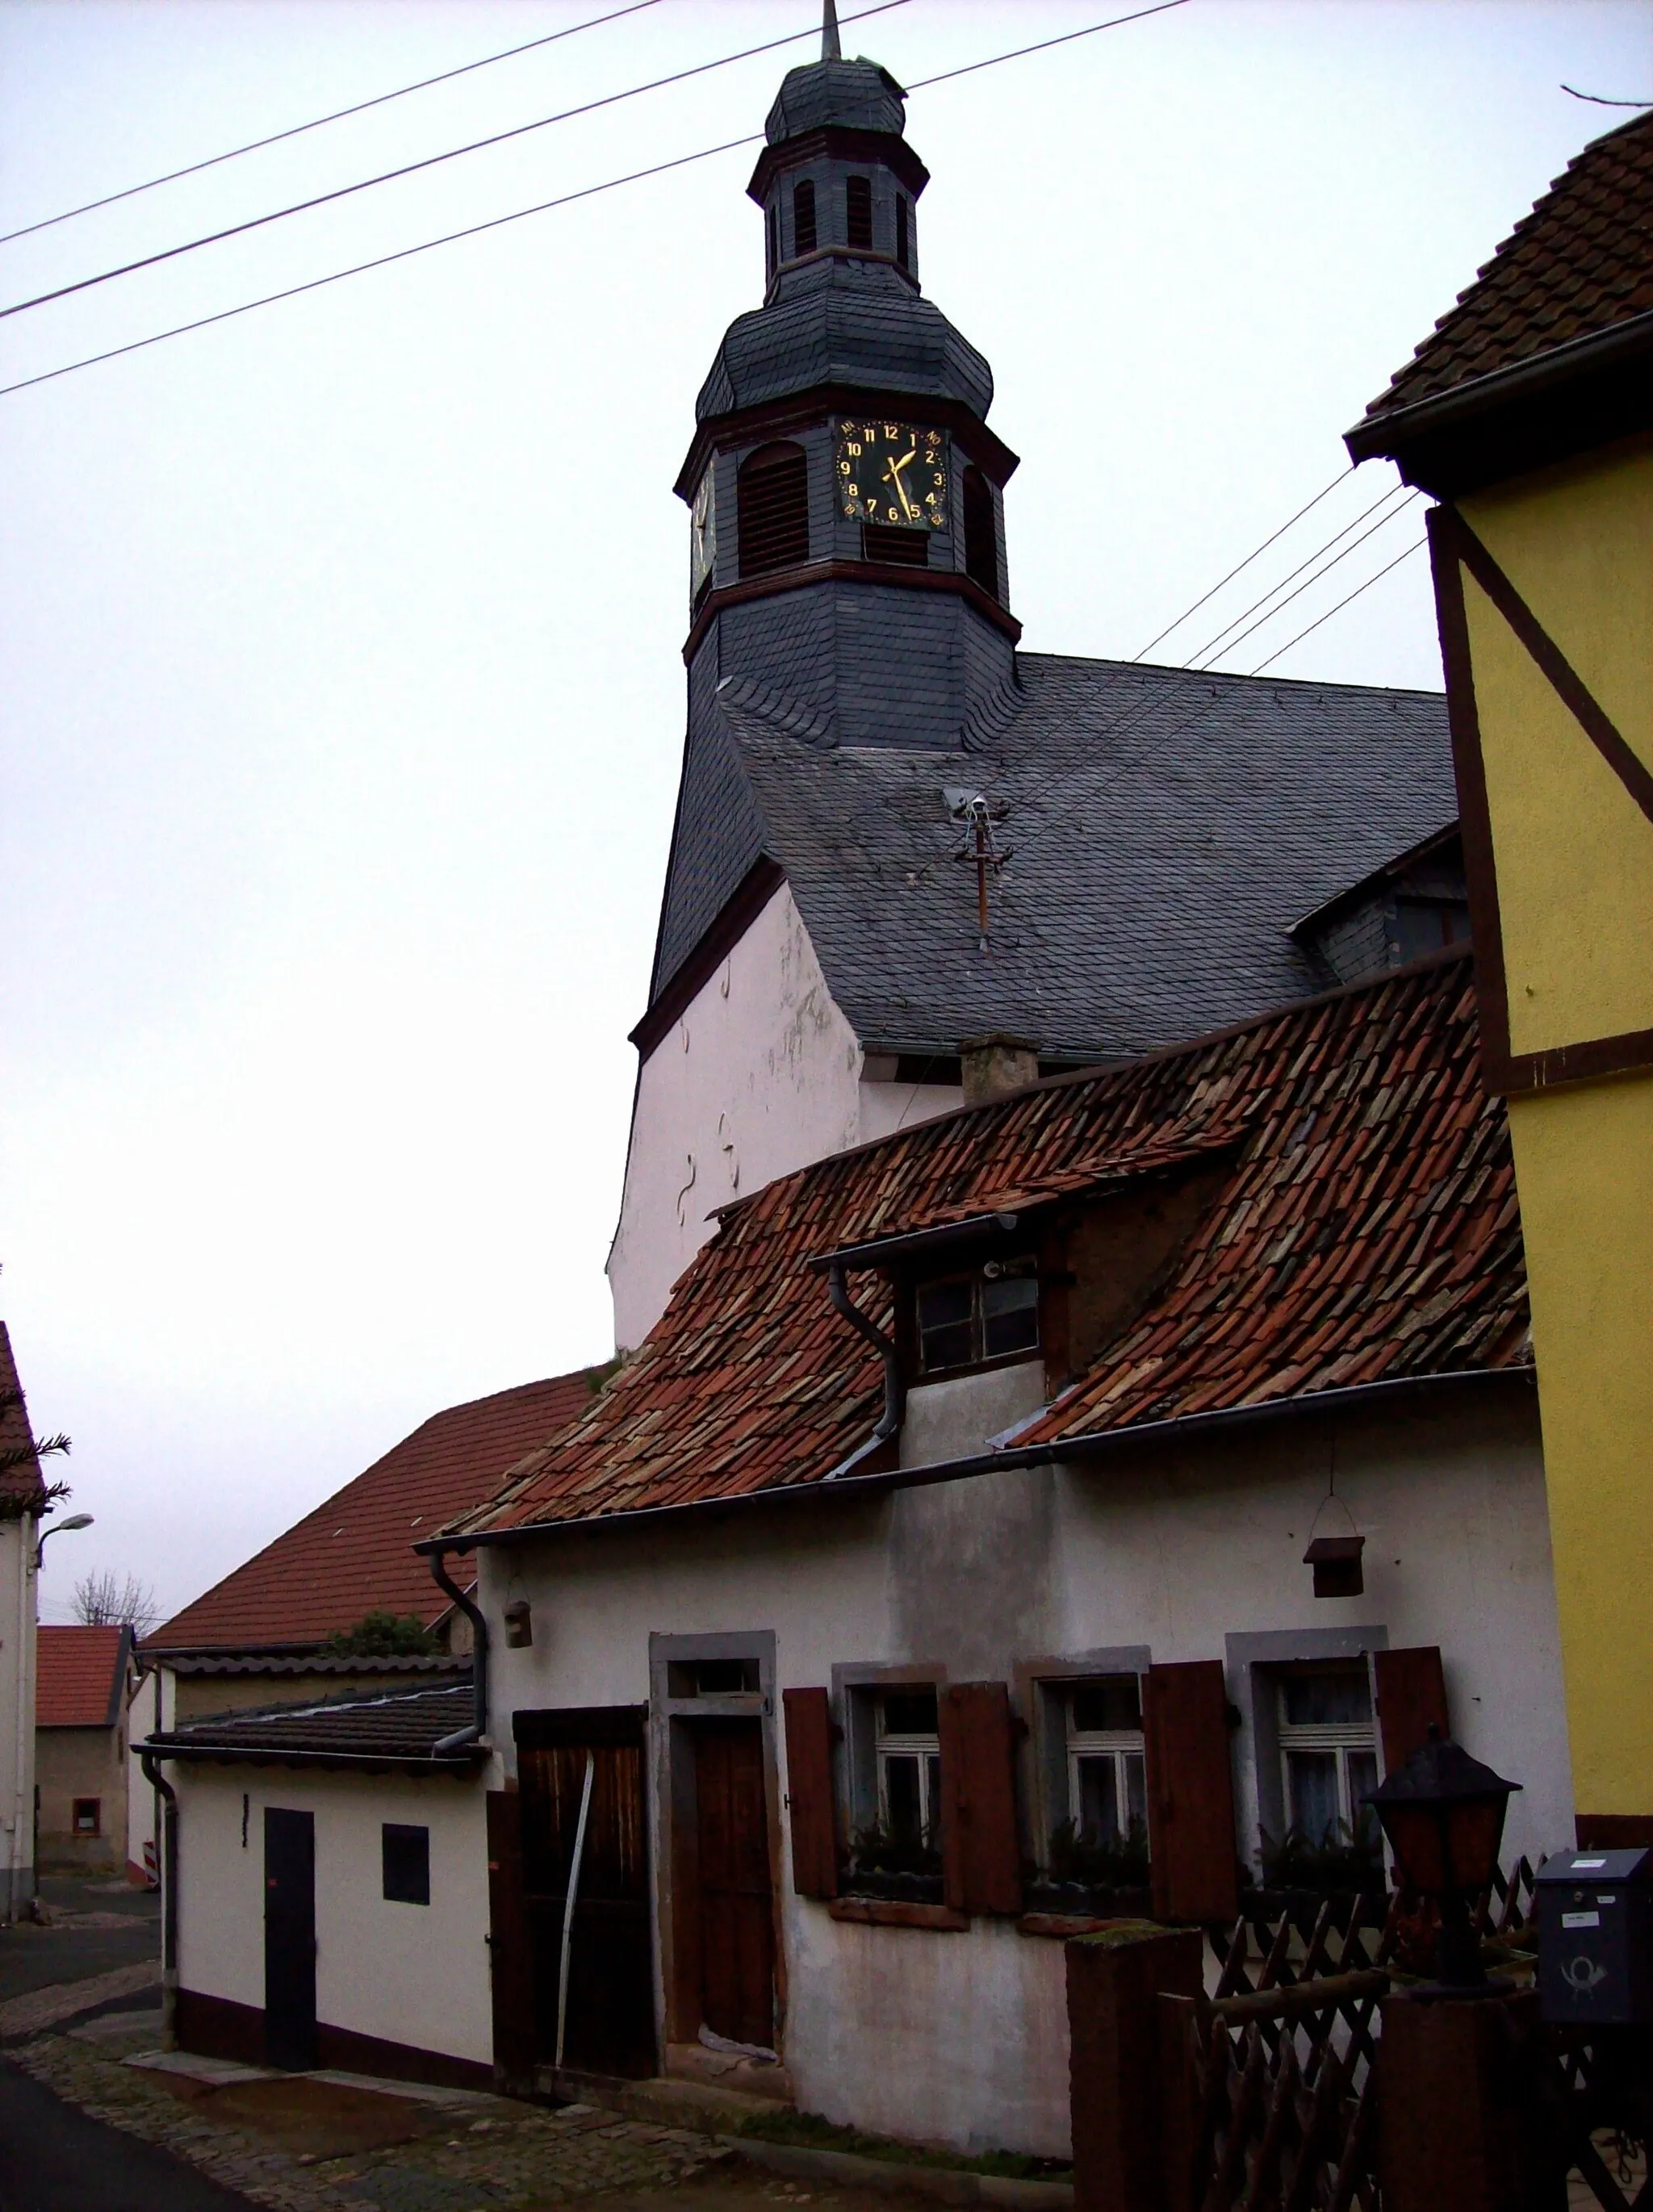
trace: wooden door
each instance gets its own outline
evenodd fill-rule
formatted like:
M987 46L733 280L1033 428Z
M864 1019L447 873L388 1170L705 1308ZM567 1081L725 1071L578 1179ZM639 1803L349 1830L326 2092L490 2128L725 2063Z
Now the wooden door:
M633 1708L516 1715L525 1899L532 1965L534 2039L540 2063L556 2063L563 1925L588 1771L592 1786L574 1892L562 2062L568 2069L632 2077L652 2076L656 2063L641 1713Z
M317 2030L313 1815L310 1812L270 1808L264 1810L265 2057L268 2065L289 2070L308 2070L317 2065Z
M760 1722L741 1718L705 1721L695 1726L702 2014L706 2027L731 2040L767 2050L774 2048L775 1923Z

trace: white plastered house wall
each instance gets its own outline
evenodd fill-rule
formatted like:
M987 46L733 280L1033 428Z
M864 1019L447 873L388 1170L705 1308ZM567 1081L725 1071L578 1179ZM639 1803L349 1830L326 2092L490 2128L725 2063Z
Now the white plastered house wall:
M713 1232L714 1209L805 1164L958 1106L963 1094L955 1086L899 1083L870 1074L860 1042L833 998L790 888L784 881L640 1067L618 1225L608 1260L618 1347L636 1348L662 1314L673 1283ZM894 1074L894 1062L874 1061L872 1067Z
M688 1525L576 1532L481 1553L483 1604L493 1624L510 1599L529 1598L533 1644L509 1650L495 1631L490 1734L508 1761L514 1711L641 1703L650 1696L650 1637L773 1636L775 1692L842 1683L846 1669L915 1664L945 1680L1004 1680L1073 1662L1115 1668L1188 1659L1223 1660L1243 1724L1232 1740L1239 1847L1256 1842L1255 1668L1272 1662L1433 1643L1442 1648L1455 1731L1472 1753L1525 1786L1510 1805L1504 1863L1571 1842L1571 1784L1536 1401L1526 1382L1504 1377L1346 1408L1336 1419L1338 1488L1367 1539L1364 1595L1316 1601L1301 1553L1326 1488L1331 1430L1323 1416L1138 1442L1093 1463L988 1474L860 1500L805 1495ZM878 2133L1061 2158L1070 2150L1064 1958L1060 1942L1021 1934L1013 1921L975 1918L966 1934L850 1923L793 1892L786 1840L775 1886L787 1998L779 2044L801 2108ZM913 1466L976 1449L1037 1402L1041 1370L1034 1364L913 1390L902 1455ZM650 1806L656 1916L668 1911L658 1788ZM784 1737L776 1720L770 1786L785 1795ZM1024 1800L1035 1790L1030 1753L1022 1777ZM656 1941L657 2006L666 2001Z
M34 1895L33 1812L35 1763L37 1516L28 1514L0 1521L0 1917L15 1918Z
M167 1760L164 1769L179 1797L178 1983L182 1991L262 2013L264 2002L264 1808L309 1811L314 1817L317 2018L323 2027L490 2069L493 2036L487 1936L489 1923L483 1787L481 1779L372 1775L361 1778L240 1763L222 1765ZM425 1825L429 1830L430 1904L421 1905L384 1899L381 1823Z

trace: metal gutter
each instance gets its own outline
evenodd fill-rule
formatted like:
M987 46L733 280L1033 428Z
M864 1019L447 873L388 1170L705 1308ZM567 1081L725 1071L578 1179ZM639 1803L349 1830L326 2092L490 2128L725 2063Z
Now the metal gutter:
M1526 1364L1492 1369L1471 1369L1395 1378L1080 1435L1030 1446L1006 1448L945 1462L863 1475L847 1474L828 1483L820 1476L786 1486L666 1505L477 1530L459 1538L432 1538L413 1547L416 1552L440 1547L459 1551L617 1529L667 1526L788 1500L881 1497L894 1492L1000 1471L1105 1458L1114 1452L1291 1419L1335 1413L1413 1395L1430 1395L1444 1387L1522 1382L1535 1388L1535 1369Z
M435 1772L465 1773L474 1771L486 1750L477 1743L457 1755L440 1756L440 1744L432 1753L317 1752L299 1747L182 1744L149 1738L138 1746L145 1774L170 1799L171 1789L151 1768L153 1761L164 1759L183 1764L207 1763L297 1765L356 1770L397 1770L416 1774Z
M961 1221L841 1248L829 1254L811 1257L805 1263L807 1269L841 1279L845 1269L872 1269L910 1258L921 1257L961 1244L980 1243L984 1237L1012 1235L1032 1207L1024 1205L1020 1211L997 1211L973 1216ZM1033 1203L1047 1206L1069 1193L1060 1193L1043 1197ZM844 1310L834 1291L833 1303L842 1313Z
M1506 403L1540 393L1574 375L1633 358L1640 351L1653 346L1653 312L1647 312L1454 386L1449 391L1363 419L1344 434L1344 442L1356 465L1372 457L1394 457L1403 447Z
M178 1983L178 1940L179 1808L175 1791L158 1769L155 1755L147 1741L139 1746L141 1769L161 1802L160 1869L161 1887L163 1992L163 2031L169 2039L174 2032Z
M488 1718L488 1682L489 1634L485 1619L471 1596L461 1592L447 1574L443 1561L447 1550L454 1547L440 1547L428 1553L431 1571L437 1585L470 1620L473 1632L472 1670L474 1702L472 1722L440 1740L433 1747L433 1758L474 1745L481 1746L485 1739Z

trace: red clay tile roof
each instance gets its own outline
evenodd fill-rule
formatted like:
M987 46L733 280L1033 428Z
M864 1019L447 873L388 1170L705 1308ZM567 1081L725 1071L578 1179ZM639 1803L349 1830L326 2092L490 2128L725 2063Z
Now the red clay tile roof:
M433 1622L448 1608L412 1543L493 1493L511 1467L559 1433L590 1402L591 1384L584 1370L509 1389L437 1413L357 1478L147 1638L145 1650L316 1643L353 1626L369 1610L384 1609Z
M732 1209L679 1282L654 1333L584 1418L465 1523L473 1530L569 1520L815 1483L868 1437L881 1404L880 1362L829 1308L824 1281L805 1262L855 1243L1015 1209L1231 1145L1235 1161L1163 1289L1093 1367L1018 1443L1059 1439L1372 1382L1516 1365L1530 1358L1524 1262L1504 1110L1481 1089L1472 969L1463 951L1353 989L1306 1002L1172 1053L1039 1085L990 1106L957 1112L785 1176ZM862 1275L857 1298L888 1326L889 1293Z
M43 1504L46 1488L38 1458L34 1455L26 1403L5 1324L0 1321L0 1450L26 1449L27 1457L19 1464L0 1473L0 1512Z
M1366 412L1366 420L1382 416L1653 311L1653 112L1636 118L1586 146L1522 222Z
M112 1728L119 1718L131 1632L124 1626L41 1626L38 1630L37 1728Z

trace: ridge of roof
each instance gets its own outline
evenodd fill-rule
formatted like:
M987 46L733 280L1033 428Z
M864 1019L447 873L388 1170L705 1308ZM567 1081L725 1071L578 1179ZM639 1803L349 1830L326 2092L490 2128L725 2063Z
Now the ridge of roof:
M1157 1168L1181 1146L1231 1142L1235 1156L1173 1268L1148 1305L1018 1441L1036 1446L1363 1385L1520 1367L1530 1358L1524 1266L1504 1109L1481 1089L1473 976L1465 949L1461 948L1112 1069L1051 1080L814 1164L767 1186L706 1245L678 1282L661 1322L592 1411L445 1534L503 1539L513 1530L819 1485L869 1433L883 1395L880 1361L833 1313L807 1261L843 1246L1094 1190L1106 1179ZM889 1322L889 1292L866 1301L870 1319Z
M145 1654L176 1650L313 1649L374 1609L414 1614L428 1627L450 1609L412 1546L413 1538L490 1494L515 1462L558 1433L589 1404L596 1369L581 1369L462 1402L434 1413L367 1468L151 1633Z

